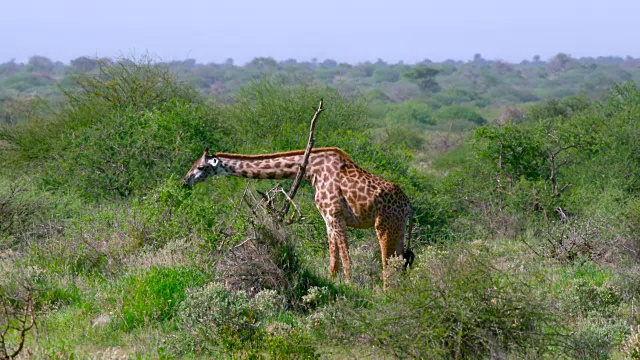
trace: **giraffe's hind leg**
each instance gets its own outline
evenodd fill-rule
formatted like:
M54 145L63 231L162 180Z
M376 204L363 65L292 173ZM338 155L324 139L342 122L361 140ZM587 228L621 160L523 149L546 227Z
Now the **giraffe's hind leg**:
M336 239L337 244L340 252L340 256L342 261L343 272L346 280L350 284L350 275L351 261L349 252L349 248L346 233L346 224L343 229L337 234Z
M384 288L387 289L387 281L389 276L388 259L393 256L403 256L403 241L405 230L403 220L394 216L387 216L381 215L376 219L375 226L376 232L380 243L382 263L382 276Z

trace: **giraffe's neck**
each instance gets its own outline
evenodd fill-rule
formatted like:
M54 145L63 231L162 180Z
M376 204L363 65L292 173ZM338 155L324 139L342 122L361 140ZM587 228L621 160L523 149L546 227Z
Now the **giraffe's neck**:
M272 179L290 179L295 177L302 163L304 156L304 150L297 150L288 152L260 155L229 154L227 153L216 153L216 157L220 160L219 174L223 174L249 178ZM350 162L348 155L338 148L315 148L311 152L305 174L305 179L310 181L315 185L318 175L322 174L330 164L335 164L337 159Z
M225 155L217 155L220 161L221 174L250 178L273 179L286 179L295 177L302 161L302 156L289 156L278 159L248 159L228 157Z
M284 179L295 178L298 171L303 160L304 154L293 153L288 153L261 155L250 156L244 155L220 153L216 154L220 161L221 174L224 174L249 178L272 179ZM306 170L309 175L313 170L313 166L310 161Z

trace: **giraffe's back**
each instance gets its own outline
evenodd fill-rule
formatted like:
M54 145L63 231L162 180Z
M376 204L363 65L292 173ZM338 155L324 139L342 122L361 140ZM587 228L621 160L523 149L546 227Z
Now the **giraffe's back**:
M391 182L387 181L360 168L351 161L347 161L347 163L341 174L341 192L345 200L345 204L348 208L347 224L352 227L365 228L374 226L377 218L381 216L390 218L394 218L395 221L404 222L408 214L406 204L409 200L399 186Z

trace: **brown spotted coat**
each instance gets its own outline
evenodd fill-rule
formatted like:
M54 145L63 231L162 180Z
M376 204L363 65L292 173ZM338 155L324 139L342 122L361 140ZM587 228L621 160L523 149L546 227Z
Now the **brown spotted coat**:
M354 163L344 151L338 148L317 148L312 150L304 178L311 182L315 189L315 203L325 222L327 230L330 254L329 271L333 278L339 270L338 253L341 259L345 279L350 282L350 270L351 264L346 231L346 227L363 228L375 227L381 249L383 269L383 279L386 285L388 259L392 256L404 256L403 242L407 221L412 224L412 208L409 199L397 185L367 172ZM252 178L273 179L294 178L303 160L304 150L261 155L251 155L220 153L210 155L207 148L202 156L194 164L184 180L185 185L192 185L203 180L212 175L223 174Z

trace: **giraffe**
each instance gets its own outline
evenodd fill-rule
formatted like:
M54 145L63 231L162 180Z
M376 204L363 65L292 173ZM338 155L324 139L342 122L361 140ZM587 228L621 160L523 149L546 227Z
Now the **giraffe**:
M410 201L398 185L383 179L364 170L354 163L344 151L335 147L312 149L304 176L315 188L314 200L317 208L325 221L329 245L329 273L334 279L339 269L338 252L341 259L345 280L350 283L351 262L346 231L346 227L361 228L375 227L381 250L383 283L386 290L388 273L388 259L393 256L403 256L405 261L404 268L413 263L414 255L409 248L405 251L403 243L407 221L409 222L409 242L413 225L413 211ZM208 146L201 157L197 159L183 180L183 185L189 187L214 175L230 175L249 178L272 179L286 179L295 177L303 160L305 150L256 155L221 153L210 154Z

